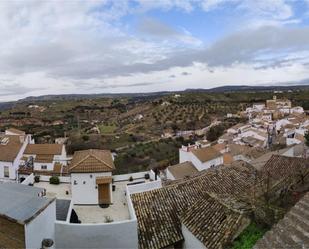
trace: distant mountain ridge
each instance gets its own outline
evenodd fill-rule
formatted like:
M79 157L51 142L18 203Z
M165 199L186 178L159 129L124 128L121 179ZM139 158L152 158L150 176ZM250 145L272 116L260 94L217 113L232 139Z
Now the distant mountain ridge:
M198 89L188 89L181 91L162 91L158 92L138 93L110 93L88 94L70 94L31 96L21 99L17 101L6 102L0 103L0 110L7 109L11 107L17 103L44 101L72 100L86 99L107 98L111 98L128 97L137 98L158 97L170 94L192 93L203 92L215 93L232 92L246 92L277 91L300 90L309 90L309 82L305 82L295 85L284 85L262 86L234 85L229 85L207 89L202 88Z

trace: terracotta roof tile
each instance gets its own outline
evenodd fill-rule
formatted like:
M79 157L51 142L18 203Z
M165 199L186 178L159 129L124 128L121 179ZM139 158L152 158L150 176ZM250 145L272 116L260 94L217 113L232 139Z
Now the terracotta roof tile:
M174 183L162 188L142 193L132 195L132 200L138 221L139 243L139 248L162 248L173 244L184 239L181 232L181 221L179 217L192 207L196 203L202 199L207 199L213 194L217 195L246 196L246 192L253 183L253 179L249 173L244 171L242 172L233 168L222 167L220 166L197 173L196 175L185 180L174 181ZM217 244L226 243L222 236L220 240L214 236L215 231L210 229L208 235L207 243L214 243L215 240ZM206 215L213 214L221 211L200 208L200 218ZM227 225L224 229L234 230L232 226Z
M24 154L33 155L61 155L62 153L63 145L59 144L28 144L24 152Z
M22 136L10 135L2 135L0 138L1 141L6 141L6 143L2 144L0 144L0 161L9 162L13 162L17 156L22 146L22 142L23 138Z
M52 163L54 158L54 155L37 155L34 160L35 163Z
M79 151L75 152L73 158L69 167L69 171L72 173L95 172L109 172L114 170L115 168L111 152L107 150L98 150L90 149L92 150L87 150Z
M192 153L203 163L208 161L211 160L215 159L222 156L222 154L215 149L211 147L207 147L203 148L197 149L192 150Z
M170 166L167 168L171 174L176 178L174 179L182 179L186 177L190 176L198 171L192 163L187 161L188 162L181 163L176 165Z

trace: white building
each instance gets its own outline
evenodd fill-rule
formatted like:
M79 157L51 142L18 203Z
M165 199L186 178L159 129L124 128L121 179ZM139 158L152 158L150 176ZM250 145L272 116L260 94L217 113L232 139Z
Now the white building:
M28 144L24 152L23 159L23 164L25 164L30 161L33 166L33 170L35 171L39 171L43 173L46 171L47 172L52 172L54 171L56 166L61 165L67 165L67 156L66 149L64 144Z
M195 167L198 171L200 171L212 167L223 164L223 155L212 147L206 147L198 149L191 149L193 148L183 146L179 151L179 157L180 163L183 163L187 161L191 162Z
M112 172L115 168L113 161L112 155L110 151L102 150L85 150L75 152L71 163L69 167L69 171L71 174L71 183L72 199L74 204L112 204L113 201L112 196Z
M47 239L51 242L50 247L54 242L54 229L56 217L56 212L55 199L46 198L41 196L43 189L37 188L15 183L5 183L0 185L0 232L1 236L0 243L0 248L27 248L25 249L42 248L45 243L45 248L49 248L46 243Z
M0 179L15 180L17 179L17 174L18 168L20 164L20 160L27 145L33 142L31 135L27 135L22 131L14 129L5 130L5 134L0 135Z

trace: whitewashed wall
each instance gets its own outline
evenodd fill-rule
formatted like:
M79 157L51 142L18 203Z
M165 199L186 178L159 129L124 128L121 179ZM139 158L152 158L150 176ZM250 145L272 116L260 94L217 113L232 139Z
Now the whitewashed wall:
M76 204L98 204L98 188L96 188L96 179L97 177L106 176L111 176L111 172L103 172L101 173L72 173L71 176L71 181L72 199L75 205ZM112 187L110 187L110 193L112 199ZM76 180L77 185L73 184Z
M61 183L71 183L71 177L61 176L59 177L58 177ZM51 176L44 175L40 175L40 181L47 182L49 182L49 180Z
M182 233L184 238L183 247L181 248L186 249L202 249L206 248L202 243L202 242L195 237L187 228L186 226L182 224Z
M45 170L40 167L46 165L47 167L48 168L44 171L52 171L54 170L54 165L53 161L52 163L45 163L35 162L34 165L34 170L41 171L43 171Z
M55 233L56 247L57 249L88 248L106 248L121 249L125 248L130 249L134 249L138 248L137 219L122 222L118 222L99 224L72 224L64 222L57 221L55 224Z
M184 149L179 149L179 163L182 163L187 161L191 161L191 154L193 153L182 150Z
M15 174L15 170L13 166L13 163L11 162L6 162L0 161L0 178L5 178L4 175L4 167L7 167L5 166L9 167L9 178L6 179L16 179L14 178Z
M192 154L192 159L191 161L193 164L199 171L210 168L212 166L217 166L223 164L223 156L221 156L212 160L202 163L197 157Z
M33 173L31 174L25 178L25 180L20 184L27 185L35 183L34 182L34 174Z
M43 239L48 238L53 239L51 240L55 241L54 232L56 217L56 201L53 201L48 207L33 220L29 223L25 225L25 234L26 248L29 249L37 248L41 248L41 243Z
M147 171L143 171L145 172L140 172L128 174L114 175L113 174L113 178L114 182L123 181L128 181L130 178L131 176L134 180L141 179L145 179L145 174L149 174L151 172Z
M131 185L127 186L127 193L131 194L143 192L149 191L160 188L162 187L162 183L161 180L156 180L158 181L155 181L144 183L133 185Z
M166 171L166 178L170 180L175 180L175 178L171 172L170 173L169 168L167 168Z

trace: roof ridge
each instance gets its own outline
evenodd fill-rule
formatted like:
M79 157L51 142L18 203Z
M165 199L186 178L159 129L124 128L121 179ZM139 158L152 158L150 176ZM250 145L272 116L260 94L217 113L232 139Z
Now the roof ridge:
M82 159L72 167L69 168L69 170L71 170L75 168L81 163L90 157L90 154L88 155L84 158Z
M97 157L96 155L92 154L93 158L94 157L99 161L103 163L109 168L113 169L113 167L112 167L103 160Z

